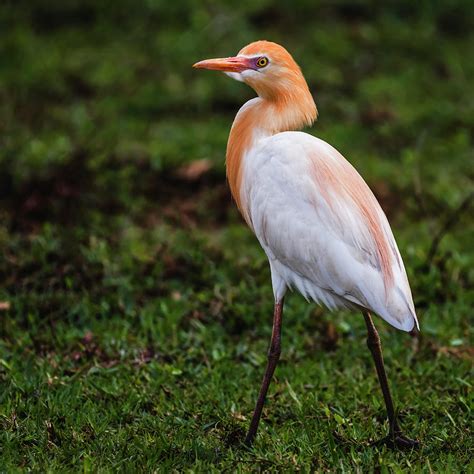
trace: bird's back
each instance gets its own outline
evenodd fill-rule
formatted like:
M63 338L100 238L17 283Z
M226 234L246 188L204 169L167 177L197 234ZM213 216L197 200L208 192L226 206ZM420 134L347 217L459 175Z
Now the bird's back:
M410 289L401 257L386 217L368 186L353 167L335 149L325 142L303 132L284 132L258 140L244 157L241 196L249 222L269 258L276 297L287 287L296 287L302 294L331 308L342 307L363 307L378 314L395 327L409 332L417 322Z

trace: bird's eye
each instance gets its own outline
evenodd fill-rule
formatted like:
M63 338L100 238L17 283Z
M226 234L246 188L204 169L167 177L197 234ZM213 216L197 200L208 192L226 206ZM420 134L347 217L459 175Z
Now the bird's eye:
M257 61L256 63L257 67L261 68L265 67L268 63L269 62L267 58L265 57L260 57Z

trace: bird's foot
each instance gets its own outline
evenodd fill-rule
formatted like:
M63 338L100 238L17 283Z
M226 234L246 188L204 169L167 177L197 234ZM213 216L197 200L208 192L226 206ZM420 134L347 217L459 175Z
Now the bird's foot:
M245 438L243 442L243 445L247 448L251 448L254 442L255 436L254 434L250 433L248 433Z
M400 432L396 433L391 433L384 438L374 443L376 445L380 445L384 444L392 449L406 449L404 450L412 449L416 449L420 447L420 442L416 440L411 439L405 436Z

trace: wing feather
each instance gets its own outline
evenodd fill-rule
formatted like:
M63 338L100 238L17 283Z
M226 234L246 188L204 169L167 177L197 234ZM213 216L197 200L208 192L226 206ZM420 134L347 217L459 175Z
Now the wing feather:
M251 226L270 260L272 268L289 287L294 286L303 294L330 307L353 306L363 307L373 311L399 329L411 330L417 322L410 289L401 257L387 219L370 189L354 168L329 144L310 135L299 132L283 132L259 141L244 159L243 200L246 204Z

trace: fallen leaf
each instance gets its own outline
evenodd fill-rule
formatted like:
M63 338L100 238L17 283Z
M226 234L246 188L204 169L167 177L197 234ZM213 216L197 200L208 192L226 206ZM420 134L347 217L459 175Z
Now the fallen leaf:
M192 162L182 166L178 168L176 172L177 176L188 181L195 181L202 177L206 173L211 169L212 165L211 161L207 159L202 159L200 160L196 160Z
M246 421L247 419L242 413L238 412L233 412L232 415L233 418L240 421Z

